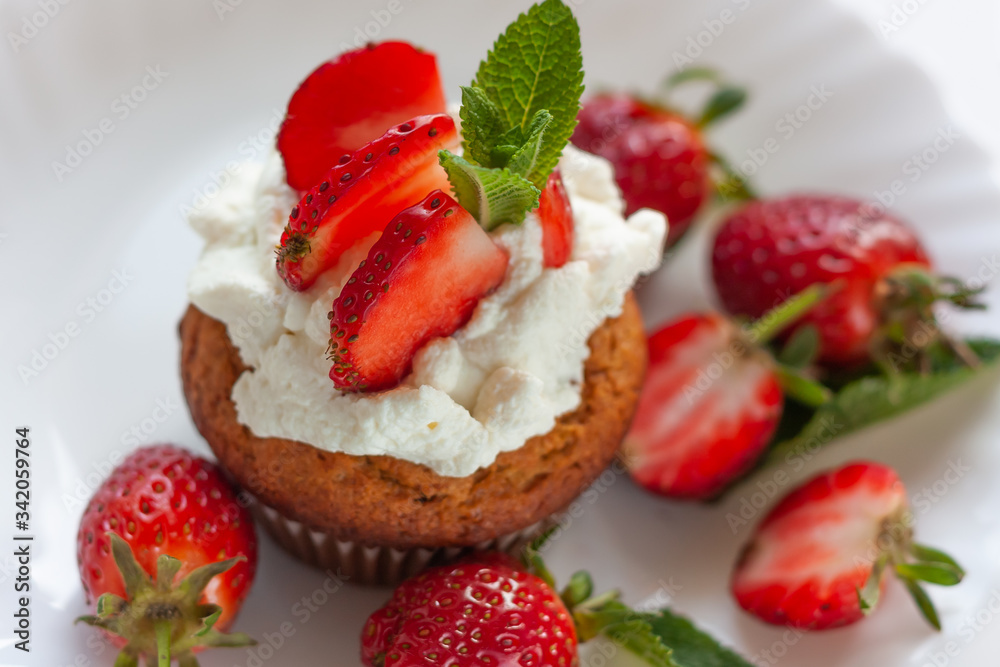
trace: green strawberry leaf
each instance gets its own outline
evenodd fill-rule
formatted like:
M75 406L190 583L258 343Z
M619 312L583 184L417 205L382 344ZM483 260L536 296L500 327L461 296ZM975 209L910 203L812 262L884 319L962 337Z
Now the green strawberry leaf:
M901 580L908 591L916 603L921 613L924 617L936 630L941 631L941 625L940 620L932 601L920 585L912 579L903 578Z
M748 96L744 89L731 86L725 86L716 91L708 101L697 123L698 126L703 128L728 116L740 109L744 104Z
M538 207L540 191L525 178L506 169L495 169L475 165L449 151L443 150L439 153L440 162L448 175L455 197L461 206L471 213L485 230L490 231L504 223L520 224L528 211Z
M593 593L593 582L589 573L585 571L577 571L571 577L568 583L560 594L561 598L568 609L572 609L589 598Z
M783 364L793 368L802 369L808 367L815 360L820 344L818 329L814 324L807 324L796 329L787 342L781 349L777 359Z
M932 355L932 370L929 374L906 373L893 376L879 375L867 375L846 383L832 398L814 411L794 410L784 417L770 448L763 461L764 465L781 462L806 453L810 453L836 439L870 425L906 412L943 394L975 376L986 368L994 367L1000 359L1000 341L988 340L968 340L967 344L983 362L979 368L969 368L942 347Z
M519 16L497 40L478 70L473 85L481 90L498 111L504 130L519 129L522 137L531 137L537 112L544 109L551 114L552 119L542 138L529 180L537 184L543 183L554 168L575 126L583 84L583 76L579 26L570 9L560 0L544 0ZM497 137L495 146L516 145L511 141L501 142L491 120L490 126L471 129L478 141L488 137ZM474 154L464 143L470 159L482 166L492 166L493 150L483 152L478 145ZM463 133L467 132L466 116L462 115ZM481 160L486 152L491 156L490 164ZM468 117L478 116L479 112L471 112Z
M927 563L942 563L950 566L954 568L964 576L965 572L963 568L949 555L937 549L923 545L913 543L910 548L912 555L919 561Z
M736 653L722 645L709 635L698 628L689 620L665 609L655 613L642 614L642 618L647 622L657 637L670 649L673 662L679 667L751 667L751 663Z
M868 615L877 605L881 591L881 583L883 574L888 561L888 556L884 554L876 560L863 588L856 589L860 608L863 614Z
M927 563L900 563L895 566L896 572L900 577L943 586L953 586L958 584L964 579L964 571L949 564L925 562Z

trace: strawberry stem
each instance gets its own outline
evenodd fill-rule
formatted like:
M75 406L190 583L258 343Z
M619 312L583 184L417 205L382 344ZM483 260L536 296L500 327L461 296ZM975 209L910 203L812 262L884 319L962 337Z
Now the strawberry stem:
M831 390L822 384L804 375L801 370L779 363L774 367L778 380L785 396L792 398L806 406L813 408L817 408L829 401L832 396Z
M154 624L158 656L158 667L170 667L171 658L170 643L172 624L169 619L158 619Z
M117 657L114 664L114 667L138 667L139 663L138 658L123 651Z
M717 197L723 202L745 202L759 199L759 195L743 174L734 169L727 159L714 151L709 153L709 158L718 173L713 178Z
M831 292L831 286L820 284L814 284L789 298L782 303L766 313L759 319L749 324L748 331L751 342L758 345L764 345L808 313L815 305L827 297Z

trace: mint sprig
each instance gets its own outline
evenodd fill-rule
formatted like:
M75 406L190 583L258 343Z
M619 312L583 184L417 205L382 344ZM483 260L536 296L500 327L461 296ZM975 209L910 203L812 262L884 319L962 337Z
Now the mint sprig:
M540 156L539 180L531 179L540 186L555 166L575 127L583 85L582 61L579 26L570 9L560 0L544 0L523 14L499 37L485 60L481 64L472 85L482 90L498 111L505 130L520 128L523 136L528 138L537 111L545 109L552 115L552 121L544 140L545 147Z
M751 667L748 662L697 628L688 620L665 609L657 611L638 611L623 603L619 591L613 590L593 596L593 581L588 572L579 571L573 574L565 588L559 594L572 618L581 644L602 636L627 651L651 667ZM541 556L542 548L555 532L549 529L523 550L522 562L527 571L543 579L549 587L555 588L554 578ZM934 558L948 558L943 553ZM925 547L927 554L933 551Z
M497 40L478 70L472 85L462 88L463 157L441 150L439 159L449 175L456 198L488 231L503 223L520 224L528 211L538 206L538 196L556 165L574 129L583 87L582 59L578 24L570 9L560 0L544 0L519 16Z
M523 221L527 212L538 206L540 191L521 175L513 173L508 168L498 169L482 167L471 163L459 156L447 151L440 151L440 163L447 173L457 200L479 223L487 232L504 223L518 224Z

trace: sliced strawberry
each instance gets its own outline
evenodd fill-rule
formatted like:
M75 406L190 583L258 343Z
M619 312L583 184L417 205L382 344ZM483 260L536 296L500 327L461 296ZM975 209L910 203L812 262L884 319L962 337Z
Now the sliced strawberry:
M904 486L891 468L875 463L857 463L816 477L787 495L761 523L737 565L731 583L733 593L741 607L767 622L807 629L828 629L856 622L863 617L858 591L865 586L880 551L908 536L910 529L905 515L907 506Z
M736 328L726 319L716 314L688 315L655 333L649 340L650 364L645 386L631 431L626 441L630 473L639 484L656 493L672 497L702 499L716 495L731 481L752 466L769 441L782 412L782 394L772 360L760 350L749 349L738 337Z
M370 234L382 231L390 219L401 210L420 201L428 191L449 187L446 171L438 165L438 150L458 144L457 130L451 116L441 114L418 117L391 129L382 136L351 155L344 155L336 166L328 170L323 181L314 186L292 210L277 253L277 270L290 289L298 291L307 289L321 273L335 265L343 252Z
M544 266L555 268L563 266L572 254L574 229L573 214L569 198L562 180L559 170L555 169L550 176L539 200L539 214L543 235L543 256Z
M393 218L334 302L331 313L331 379L338 388L347 391L377 391L393 387L409 372L413 355L432 338L451 335L470 318L479 300L502 282L508 262L507 253L497 246L471 215L449 196L439 190L431 193L416 205L404 210Z
M278 134L277 145L284 159L289 185L300 191L306 191L321 181L326 173L343 155L352 153L383 134L389 127L420 115L445 113L446 103L435 56L404 42L389 41L347 52L319 67L306 78L290 99L286 117Z

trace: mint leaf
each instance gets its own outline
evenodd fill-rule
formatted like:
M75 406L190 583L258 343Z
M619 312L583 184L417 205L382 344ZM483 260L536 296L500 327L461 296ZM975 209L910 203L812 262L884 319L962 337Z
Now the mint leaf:
M538 187L544 187L545 180L548 176L548 172L544 173L544 179L540 170L545 148L543 141L552 122L552 116L548 110L542 109L535 114L529 127L528 135L520 147L510 158L505 166L513 172L523 176Z
M665 609L655 613L641 615L664 645L670 648L672 661L679 667L753 667L750 663L733 651L723 646L716 640L695 626L686 618L675 614L669 610Z
M498 39L478 70L473 86L481 89L499 111L500 117L506 129L519 128L522 137L530 137L537 112L545 108L552 116L551 124L544 134L531 179L536 185L544 183L555 166L575 126L583 84L582 59L578 24L570 9L560 0L544 0L519 16ZM476 129L477 137L490 135L489 128ZM470 157L478 162L479 158L470 152Z
M626 649L653 667L683 667L673 660L671 649L666 646L649 622L650 615L634 611L618 600L616 592L592 598L576 606L573 610L573 617L577 626L580 640L585 642L599 635L606 637L616 645Z
M493 166L491 152L504 132L505 128L498 109L481 88L466 86L462 88L462 106L460 110L462 125L463 147L465 157L472 162L484 166Z
M439 154L440 163L447 173L456 199L479 223L487 232L505 223L519 224L524 221L527 211L538 207L540 191L525 178L506 169L495 169L472 164L463 158L443 149Z
M932 371L928 374L906 373L893 376L877 375L865 376L845 384L832 399L809 415L799 411L790 414L788 419L805 420L796 433L790 434L786 423L779 427L780 436L776 438L762 464L776 463L825 445L831 441L867 426L906 412L950 390L975 376L984 369L995 365L1000 358L1000 341L986 340L970 340L966 343L980 358L983 366L975 369L962 365L953 355L937 352Z
M604 628L602 633L617 645L623 647L640 658L648 665L655 667L686 667L674 659L673 651L665 645L648 620L637 614L633 614L620 622L611 624Z

